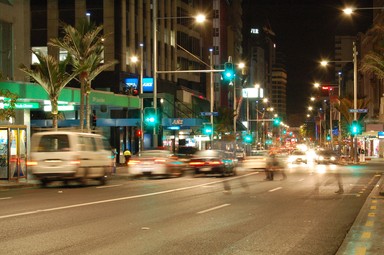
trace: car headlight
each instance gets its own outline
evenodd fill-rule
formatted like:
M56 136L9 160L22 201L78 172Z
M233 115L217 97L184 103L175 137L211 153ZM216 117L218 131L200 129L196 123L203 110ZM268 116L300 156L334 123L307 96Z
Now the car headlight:
M333 156L331 156L330 160L333 161L335 161L337 159Z
M319 156L319 160L324 160L324 157L323 156Z

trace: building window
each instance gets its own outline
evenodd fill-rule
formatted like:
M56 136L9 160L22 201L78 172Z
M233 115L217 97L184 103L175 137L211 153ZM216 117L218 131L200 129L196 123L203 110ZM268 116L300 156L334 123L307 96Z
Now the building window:
M4 79L13 79L13 54L12 43L12 24L10 23L0 21L0 70L1 74Z
M213 31L213 36L215 37L219 37L219 28L214 28Z

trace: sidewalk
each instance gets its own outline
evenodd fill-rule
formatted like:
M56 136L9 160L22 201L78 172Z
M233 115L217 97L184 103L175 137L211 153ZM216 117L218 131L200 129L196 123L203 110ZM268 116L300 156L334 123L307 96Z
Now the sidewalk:
M364 204L351 228L345 238L336 255L348 255L352 254L356 255L375 254L384 254L384 243L383 239L384 233L384 226L382 222L384 218L384 175L382 174L378 184L374 187L372 191L368 196ZM372 158L370 162L384 164L384 159L380 158Z

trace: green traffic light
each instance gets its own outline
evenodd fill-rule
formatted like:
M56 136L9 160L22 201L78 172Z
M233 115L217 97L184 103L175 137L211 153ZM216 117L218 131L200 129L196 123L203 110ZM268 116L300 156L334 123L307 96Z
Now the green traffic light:
M273 123L275 126L281 125L280 124L281 121L280 118L274 118Z
M213 129L211 124L203 124L203 133L206 135L211 135L213 133Z
M231 81L234 77L235 75L233 63L227 62L224 65L224 73L223 75L225 80Z
M144 114L143 112L144 118L144 122L149 126L153 126L157 124L157 118L156 109L152 107L148 107L144 108Z
M357 121L353 121L350 128L350 131L352 135L356 135L361 133L361 127L359 122Z
M252 140L252 135L250 134L246 134L244 137L243 141L246 143L252 143L253 139Z

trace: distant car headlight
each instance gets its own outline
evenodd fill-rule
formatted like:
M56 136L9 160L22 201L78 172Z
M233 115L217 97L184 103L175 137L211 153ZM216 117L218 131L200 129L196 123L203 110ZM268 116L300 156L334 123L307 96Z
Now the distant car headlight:
M333 161L335 161L337 159L333 156L331 156L330 160Z
M324 160L324 157L323 156L319 156L319 160Z

